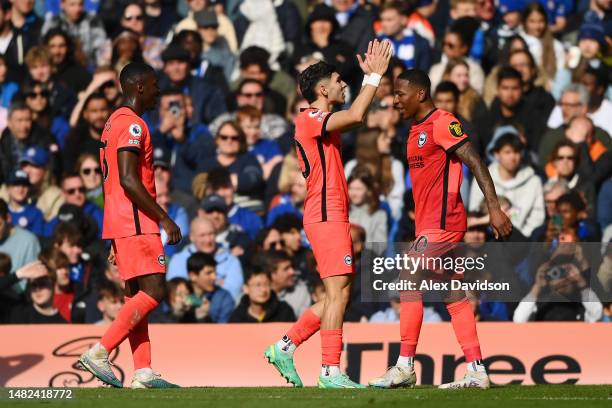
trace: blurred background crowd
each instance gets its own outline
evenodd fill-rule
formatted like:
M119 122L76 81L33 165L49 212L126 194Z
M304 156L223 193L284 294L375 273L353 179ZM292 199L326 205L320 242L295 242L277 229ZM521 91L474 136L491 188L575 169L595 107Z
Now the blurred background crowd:
M540 242L548 246L549 258L535 268L517 271L525 298L519 302L490 302L472 295L474 310L480 320L514 321L543 320L582 320L590 322L611 319L612 253L607 245L612 237L612 119L611 87L612 4L611 0L327 0L323 3L305 0L0 0L0 323L109 323L122 305L121 281L115 266L107 264L108 243L101 240L103 194L98 142L108 116L123 102L116 76L130 61L143 61L158 69L162 93L158 109L145 115L153 140L157 201L180 227L184 238L178 246L166 246L168 299L149 317L152 322L208 323L293 321L313 302L325 296L301 222L306 189L293 148L293 117L307 105L296 87L296 75L318 59L333 63L349 86L347 105L357 94L363 78L354 54L363 53L372 37L385 38L393 42L394 56L361 130L343 135L343 157L349 188L351 229L358 272L367 242L409 242L415 238L414 209L405 145L410 125L393 108L393 79L403 71L414 67L429 71L436 106L454 113L489 166L499 196L515 227L511 242ZM492 239L482 195L466 168L462 194L469 212L467 241L475 247ZM347 321L398 322L398 302L363 303L358 275ZM574 258L551 263L559 242L604 244L595 261L578 250ZM431 302L426 309L425 321L449 320L445 308ZM558 293L572 301L556 302Z

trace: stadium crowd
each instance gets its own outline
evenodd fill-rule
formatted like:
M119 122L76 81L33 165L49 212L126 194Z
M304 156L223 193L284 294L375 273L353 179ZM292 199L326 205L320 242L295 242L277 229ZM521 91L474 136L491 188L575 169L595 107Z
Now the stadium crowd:
M499 196L515 227L510 242L581 242L604 243L598 262L587 261L580 251L562 279L548 279L546 263L521 275L524 299L513 302L491 302L473 297L474 310L480 320L512 321L553 320L612 321L612 250L606 245L612 239L612 106L611 97L612 2L608 0L449 0L327 0L323 3L306 0L0 0L0 323L109 323L124 302L117 268L107 262L109 243L102 240L103 176L99 160L99 140L107 118L123 102L116 76L129 61L144 61L158 70L162 92L158 109L145 115L153 141L157 200L181 229L183 241L177 246L165 245L168 299L149 316L151 322L210 323L295 321L309 305L325 296L301 221L306 190L293 143L293 117L307 105L297 89L295 75L317 59L333 63L350 88L347 104L359 92L362 76L354 54L365 52L369 40L376 37L392 41L394 56L362 128L343 136L343 157L349 189L351 230L358 273L366 242L408 242L415 239L414 208L405 145L410 126L393 108L393 79L407 68L429 71L436 106L455 114L488 165ZM493 241L480 190L466 170L461 193L468 212L467 243ZM399 322L399 302L369 303L362 300L358 274L347 321ZM425 321L450 320L445 308L430 302L425 311ZM555 302L549 287L561 287L571 302Z

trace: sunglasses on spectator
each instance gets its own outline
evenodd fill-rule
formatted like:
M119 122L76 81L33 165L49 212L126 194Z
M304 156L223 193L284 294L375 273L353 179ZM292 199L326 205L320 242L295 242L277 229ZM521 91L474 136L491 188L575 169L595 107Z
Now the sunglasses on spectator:
M443 42L443 47L448 47L450 49L454 49L459 47L457 46L459 45L448 42Z
M222 134L217 137L222 141L236 141L236 142L240 140L240 137L237 135L224 135Z
M268 243L269 245L269 247L278 247L276 246L284 247L285 243L284 240L280 240L276 241L273 241Z
M556 159L557 160L559 161L564 160L573 161L575 160L575 156L557 156Z
M82 174L88 176L93 173L100 175L102 174L100 167L92 167L90 168L83 168L81 171Z
M30 98L43 97L48 98L50 94L51 93L47 90L44 90L40 92L29 92L25 94L26 98Z
M257 92L255 93L241 93L242 96L250 98L255 97L263 97L263 92Z
M73 195L77 193L82 193L82 194L86 193L86 188L84 187L80 187L78 188L74 188L66 189L65 192L69 195Z
M133 21L131 20L142 21L143 19L143 15L135 15L133 16L126 16L123 18L127 21Z

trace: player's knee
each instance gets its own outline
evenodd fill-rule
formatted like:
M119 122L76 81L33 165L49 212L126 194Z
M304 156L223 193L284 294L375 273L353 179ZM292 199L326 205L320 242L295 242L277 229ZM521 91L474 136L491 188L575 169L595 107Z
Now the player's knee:
M149 287L144 289L143 291L148 295L154 299L159 303L160 303L165 299L166 295L166 289L165 285L159 285L161 286Z

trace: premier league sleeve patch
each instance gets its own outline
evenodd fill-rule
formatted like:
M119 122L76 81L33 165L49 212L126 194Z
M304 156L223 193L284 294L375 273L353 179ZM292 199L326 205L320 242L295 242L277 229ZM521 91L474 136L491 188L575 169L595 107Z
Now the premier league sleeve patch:
M142 129L140 125L136 124L131 124L129 127L129 132L132 137L136 138L140 138L142 134Z
M462 137L464 134L462 127L460 123L456 121L454 121L449 124L449 130L451 134L452 135L456 137Z

